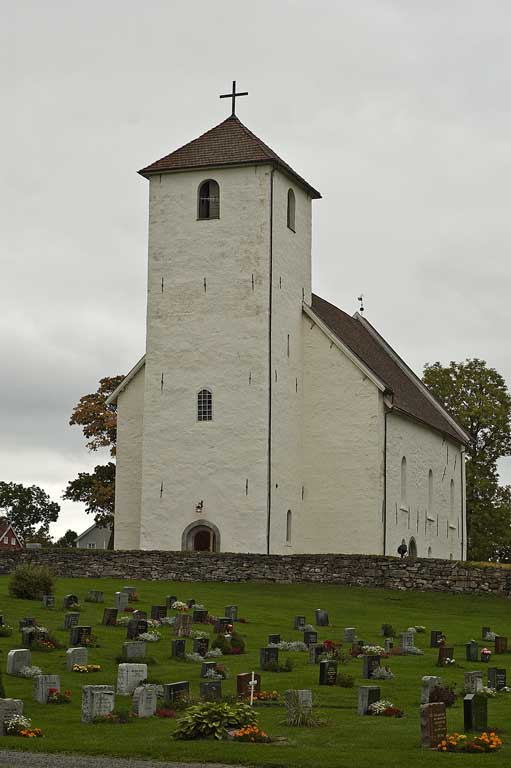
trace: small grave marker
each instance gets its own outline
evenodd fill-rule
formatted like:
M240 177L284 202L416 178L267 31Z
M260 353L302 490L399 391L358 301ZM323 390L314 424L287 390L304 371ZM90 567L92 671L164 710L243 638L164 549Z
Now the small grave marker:
M426 704L430 703L430 696L431 692L434 688L438 686L442 686L442 678L438 676L423 676L421 683L421 704Z
M275 647L267 647L260 649L260 666L264 669L268 665L274 663L278 663L279 657L279 649Z
M69 645L74 646L87 644L90 640L92 636L92 626L77 626L72 627L70 631L70 640Z
M66 612L64 616L64 629L70 629L74 626L78 625L80 618L80 612Z
M54 608L55 606L55 595L53 594L42 595L42 607L47 608Z
M182 638L178 638L180 639L175 639L171 641L171 656L174 658L184 658L186 649L186 641Z
M497 635L495 638L495 655L507 653L508 649L508 640L507 636L503 636Z
M356 628L354 627L347 627L345 628L344 629L343 638L345 643L351 643L355 642L356 638Z
M372 679L372 673L375 669L380 667L381 656L377 655L370 654L372 655L363 655L362 659L363 663L363 668L362 677L365 679Z
M33 699L40 704L47 704L48 698L48 692L50 688L54 688L60 690L60 675L38 675L33 678Z
M238 620L238 606L236 605L229 605L231 606L226 606L224 609L224 616L230 619L231 623Z
M192 619L193 623L202 623L200 624L206 623L208 616L208 609L194 609L192 615Z
M7 674L12 675L17 675L19 671L22 667L31 665L31 651L28 649L22 648L24 649L14 649L9 651L7 657Z
M506 687L506 668L501 668L492 667L488 669L488 686L498 691L499 691Z
M163 690L164 702L166 706L173 705L176 701L189 698L189 681L181 681L175 683L163 684Z
M368 710L370 705L381 699L380 688L379 686L360 686L358 690L358 702L357 713L360 715L368 715Z
M99 603L104 603L104 592L99 590L90 590L87 595L86 599L88 602Z
M114 597L114 607L119 611L123 611L127 608L128 604L128 594L124 592L115 592Z
M216 680L214 681L200 682L200 694L201 698L207 701L220 701L222 697L222 693L221 680Z
M319 685L323 685L330 686L335 685L337 680L337 661L332 660L319 661Z
M151 619L159 621L167 616L167 607L164 605L153 605L151 608Z
M465 731L472 731L481 732L487 730L487 698L483 695L479 693L465 695L463 702L464 712L464 727Z
M436 630L432 630L430 633L430 648L438 648L439 642L443 640L444 634L442 631Z
M294 623L293 625L295 630L298 630L303 629L306 623L306 617L304 616L295 616L294 619Z
M105 626L115 626L117 623L118 608L105 608L103 612L103 616L102 623Z
M127 641L123 643L122 647L123 657L131 661L145 658L146 654L146 644L144 641L136 640L134 641Z
M303 642L308 646L309 646L314 643L314 644L317 643L318 635L319 634L315 631L306 630L304 633Z
M113 686L109 685L85 685L82 689L82 698L81 723L91 723L97 718L101 718L113 712L115 703L115 695Z
M74 606L79 604L79 599L77 595L73 594L67 594L63 599L63 606L64 610L72 610Z
M466 694L470 693L474 694L482 690L483 684L483 677L482 672L476 671L464 672L464 691Z
M137 687L133 693L132 710L139 718L153 717L157 707L157 689L156 685L146 684Z
M319 663L319 658L325 651L324 647L322 643L315 643L308 646L309 653L309 663L314 664Z
M478 645L476 641L471 641L466 643L465 647L466 653L466 660L472 662L477 662L479 657L479 652Z
M268 637L268 645L272 645L273 644L278 645L281 641L281 635L279 634L270 634Z
M23 702L21 699L5 698L0 698L0 736L6 736L4 722L15 715L23 715Z
M251 694L251 689L253 689L253 694L261 691L261 675L258 673L241 673L236 676L236 682L237 696L244 699L249 698ZM252 680L254 681L254 686L251 686Z
M315 622L316 626L321 627L325 627L329 626L329 616L327 611L320 609L315 609Z
M194 653L197 653L203 656L208 652L209 648L209 638L194 638L192 645L192 649Z
M66 654L66 668L68 672L71 672L74 664L87 665L88 661L88 649L84 647L76 647L67 649Z

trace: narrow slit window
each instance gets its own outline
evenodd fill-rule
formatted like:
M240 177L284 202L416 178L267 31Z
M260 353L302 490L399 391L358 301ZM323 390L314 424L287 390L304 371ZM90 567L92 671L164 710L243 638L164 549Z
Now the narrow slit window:
M287 227L295 233L295 195L293 190L289 188L288 192L287 209Z
M292 511L288 509L286 519L286 543L289 544L291 543L292 533Z
M401 497L400 502L401 508L407 508L407 462L406 457L403 456L401 463Z
M197 415L198 421L212 421L212 394L210 390L206 389L203 389L199 391L197 398Z
M219 186L217 182L213 180L207 180L202 182L198 191L198 219L219 219L219 203L220 197L219 190Z

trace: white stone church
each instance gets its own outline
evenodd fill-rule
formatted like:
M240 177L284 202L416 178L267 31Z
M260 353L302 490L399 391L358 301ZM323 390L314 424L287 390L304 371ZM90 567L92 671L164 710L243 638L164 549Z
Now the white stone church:
M262 553L366 553L394 555L404 539L411 556L464 559L466 550L464 451L468 436L360 312L351 316L311 292L311 203L322 196L233 115L206 133L140 171L149 181L149 227L146 353L108 400L118 411L115 535L116 549L201 550Z

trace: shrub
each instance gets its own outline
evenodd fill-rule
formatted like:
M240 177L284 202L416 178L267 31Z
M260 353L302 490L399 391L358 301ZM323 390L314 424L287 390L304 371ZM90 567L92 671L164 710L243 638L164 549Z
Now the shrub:
M49 594L53 592L54 582L52 573L46 566L29 564L24 564L17 567L12 575L9 584L9 593L16 598L25 599L41 599L44 594Z
M261 668L265 671L276 672L291 672L294 666L293 662L288 656L282 665L279 662L273 661L263 664Z
M189 707L185 714L177 721L174 738L182 740L186 740L213 737L219 740L225 737L227 730L257 724L257 715L249 705L242 703L231 704L212 702L208 702Z
M337 677L337 685L346 688L350 688L354 687L355 678L351 675L346 673L339 673Z
M454 686L448 684L444 686L436 686L431 689L429 697L429 703L444 702L446 707L451 707L455 704L457 696Z
M222 653L222 655L241 654L245 652L245 641L239 633L233 631L229 637L221 633L217 635L211 646L212 650L219 649Z
M7 625L0 625L0 637L8 637L12 636L13 632L13 630L11 626Z

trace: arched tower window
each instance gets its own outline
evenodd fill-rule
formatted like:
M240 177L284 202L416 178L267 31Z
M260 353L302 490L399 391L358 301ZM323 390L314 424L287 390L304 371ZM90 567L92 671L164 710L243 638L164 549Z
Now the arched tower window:
M428 475L428 512L430 515L433 511L433 496L434 492L433 479L433 473L430 468Z
M406 457L403 456L401 463L401 508L407 508L407 462Z
M211 179L202 182L199 187L198 194L198 219L219 219L219 198L220 200L219 186L217 182Z
M288 509L286 519L286 543L289 544L291 543L292 533L292 511Z
M417 558L417 547L416 542L414 537L412 537L409 542L408 550L408 554L410 558Z
M295 233L295 196L294 192L291 188L288 190L287 209L287 227Z
M212 421L212 394L210 390L206 389L203 389L198 392L197 399L197 417L198 421Z

